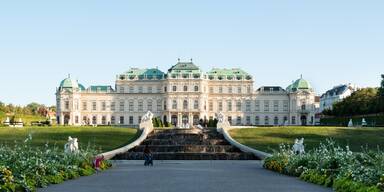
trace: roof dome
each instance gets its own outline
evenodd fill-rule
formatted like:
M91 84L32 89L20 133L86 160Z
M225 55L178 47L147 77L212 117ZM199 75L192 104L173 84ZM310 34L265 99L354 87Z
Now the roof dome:
M61 81L60 86L62 88L79 88L79 84L78 82L74 80L69 77ZM84 88L84 86L80 85L80 88Z
M294 92L300 90L312 90L312 87L309 82L301 77L299 77L301 78L297 80L290 85L286 88L287 91Z

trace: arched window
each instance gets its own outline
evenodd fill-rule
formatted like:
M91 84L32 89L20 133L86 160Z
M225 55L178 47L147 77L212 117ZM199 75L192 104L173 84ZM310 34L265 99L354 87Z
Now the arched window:
M198 86L194 86L194 91L197 92L199 91L199 87Z
M187 92L188 90L188 86L184 86L183 89L183 91Z
M173 86L172 89L173 92L176 92L177 91L177 87L175 86Z
M274 125L278 125L278 117L276 115L274 118Z
M265 125L269 125L269 117L267 116L265 116L264 123Z
M183 109L186 109L184 110L188 109L188 102L189 101L185 100L183 102Z

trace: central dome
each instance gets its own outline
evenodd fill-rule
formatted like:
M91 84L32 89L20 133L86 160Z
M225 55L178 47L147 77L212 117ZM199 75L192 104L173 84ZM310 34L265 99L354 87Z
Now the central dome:
M299 78L301 79L298 79L286 88L286 90L290 92L294 92L300 90L312 90L312 87L309 82L301 77Z
M78 88L79 86L78 82L74 80L69 77L61 81L60 86L62 88Z

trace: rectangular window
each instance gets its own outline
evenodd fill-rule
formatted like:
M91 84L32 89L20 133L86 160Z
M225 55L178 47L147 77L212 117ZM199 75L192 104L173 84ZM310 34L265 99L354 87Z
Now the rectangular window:
M237 125L241 125L241 116L237 116L236 123Z
M138 116L138 122L137 120L138 124L140 124L141 120L141 116Z
M143 93L143 87L141 86L139 86L138 91L138 93Z
M209 111L213 111L213 102L211 101L209 101Z
M113 125L117 122L115 120L115 116L111 116L111 124Z
M194 109L198 109L199 107L199 101L198 100L194 100Z
M149 86L147 89L149 90L146 92L151 93L152 93L152 86Z
M264 100L264 111L267 112L269 111L269 100Z
M294 116L292 116L292 120L291 124L294 125L296 124L296 117Z
M273 103L273 107L275 112L277 112L279 107L278 103L280 102L278 100L274 100Z
M162 101L161 100L157 100L157 110L158 112L162 111Z
M153 105L152 100L147 100L147 111L151 111L152 113L153 109Z
M176 92L177 91L177 87L175 86L172 87L173 92Z
M287 112L288 110L288 102L289 101L285 100L283 102L283 108L284 112Z
M115 111L115 107L116 109L115 104L116 106L115 102L111 102L111 111Z
M87 111L87 102L85 101L83 102L82 103L82 109L83 111Z
M249 112L251 111L251 102L252 101L248 100L246 102L246 111Z
M259 112L260 110L260 100L256 100L255 103L255 111Z
M132 112L134 111L134 101L133 100L129 100L129 104L128 108L129 106L129 111Z
M233 101L229 100L227 102L227 111L232 111L232 102Z
M132 125L134 124L133 120L133 116L129 116L129 124Z
M125 108L124 103L124 101L120 101L119 105L119 109L120 111L124 111L124 106Z
M67 110L69 110L69 101L65 101L64 104L65 106L63 107Z
M219 89L219 93L223 93L223 87L220 86Z
M122 86L119 87L119 92L122 93L124 93L124 87Z
M241 101L237 101L236 104L236 109L237 111L241 111Z
M232 93L232 87L228 87L228 93Z
M123 125L124 123L124 116L120 116L119 123L119 124Z
M238 87L238 92L239 94L242 93L242 88L240 87Z
M132 93L134 93L134 86L130 86L129 88L129 92Z
M102 101L101 105L103 106L101 107L103 112L104 111L106 110L106 102L104 101Z
M97 104L94 100L94 102L92 102L92 110L95 111L97 110Z
M251 93L251 87L248 86L247 89L247 93Z
M214 91L213 87L210 87L209 90L210 93L213 93Z
M269 117L267 116L265 116L264 123L265 125L269 125Z
M177 109L177 102L178 101L174 100L172 102L172 109Z
M75 123L78 124L79 122L79 116L75 116Z
M219 111L223 111L223 102L221 101L219 101L218 104Z

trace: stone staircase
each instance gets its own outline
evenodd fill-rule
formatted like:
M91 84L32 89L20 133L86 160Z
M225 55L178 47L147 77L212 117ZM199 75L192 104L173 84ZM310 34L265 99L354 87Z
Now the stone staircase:
M223 136L212 129L205 130L195 129L155 129L142 144L125 153L117 155L113 158L116 160L143 160L143 152L146 145L147 145L153 154L154 160L257 160L259 159L250 153L244 153L237 148L229 144L223 137Z

